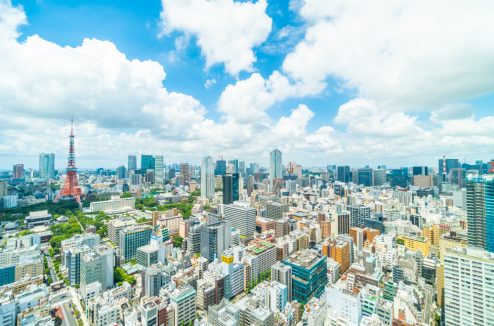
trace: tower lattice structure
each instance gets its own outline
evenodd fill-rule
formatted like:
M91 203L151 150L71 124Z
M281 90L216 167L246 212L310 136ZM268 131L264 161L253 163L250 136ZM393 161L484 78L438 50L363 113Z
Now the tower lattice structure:
M67 170L64 185L63 187L57 195L55 199L55 203L56 202L61 199L68 198L72 198L76 200L81 205L81 201L82 191L78 183L77 172L75 161L74 131L73 126L73 119L71 119L71 132L69 138L69 149Z

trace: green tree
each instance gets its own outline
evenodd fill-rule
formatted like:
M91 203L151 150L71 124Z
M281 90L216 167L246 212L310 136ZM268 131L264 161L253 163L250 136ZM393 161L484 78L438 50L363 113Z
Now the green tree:
M181 236L177 235L172 238L173 246L176 247L181 247L183 242L183 238Z

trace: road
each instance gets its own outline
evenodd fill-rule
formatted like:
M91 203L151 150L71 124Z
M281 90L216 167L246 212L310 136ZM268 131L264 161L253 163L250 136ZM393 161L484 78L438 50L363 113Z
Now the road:
M72 312L72 310L69 305L72 298L72 294L69 290L65 290L65 292L58 293L50 303L53 308L60 306L64 317L62 325L67 326L77 326L78 323ZM56 272L54 268L53 262L50 256L48 254L47 260L50 271L51 276L53 281L56 282L59 280Z

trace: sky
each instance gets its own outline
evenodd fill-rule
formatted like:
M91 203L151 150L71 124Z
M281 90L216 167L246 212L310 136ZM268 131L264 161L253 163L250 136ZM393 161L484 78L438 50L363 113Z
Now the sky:
M419 165L435 166L442 155L469 162L494 159L494 19L494 2L487 0L457 1L446 0L426 1L292 0L288 1L176 0L67 1L63 0L0 0L0 169L8 169L17 162L36 169L39 152L56 153L56 168L65 167L71 115L75 124L77 165L81 168L113 168L126 163L128 154L162 154L166 163L182 162L199 163L203 156L231 158L267 164L270 150L282 149L284 162L294 161L305 166L324 166L328 164L348 164L355 167L385 165L392 167Z

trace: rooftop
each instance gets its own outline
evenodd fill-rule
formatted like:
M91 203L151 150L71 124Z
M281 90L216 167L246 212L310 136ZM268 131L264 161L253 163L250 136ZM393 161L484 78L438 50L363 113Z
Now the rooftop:
M317 251L309 249L304 249L306 250L298 251L289 256L290 257L286 260L288 261L295 264L302 266L306 268L310 268L315 264L321 259L323 258Z

